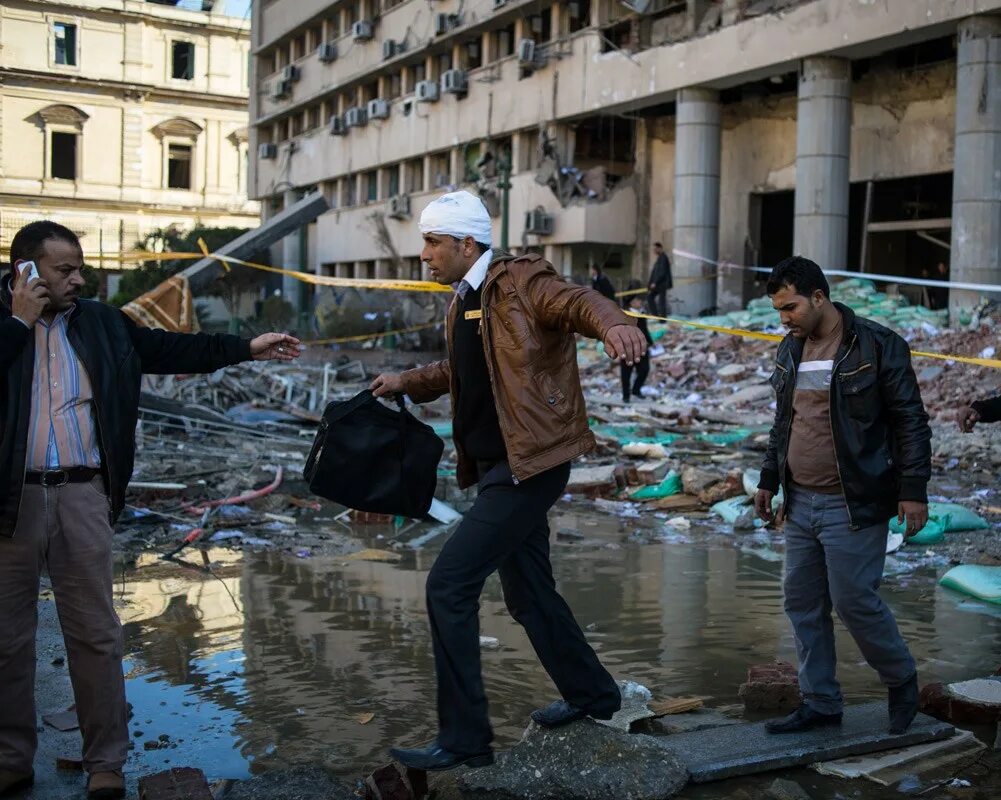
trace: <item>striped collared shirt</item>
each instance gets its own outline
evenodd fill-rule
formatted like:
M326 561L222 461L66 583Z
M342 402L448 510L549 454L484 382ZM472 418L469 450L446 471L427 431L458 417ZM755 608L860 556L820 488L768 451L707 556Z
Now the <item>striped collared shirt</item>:
M35 349L30 422L27 447L27 469L32 470L100 466L100 454L92 409L93 393L90 378L67 337L70 310L59 313L49 325L39 318L34 327Z

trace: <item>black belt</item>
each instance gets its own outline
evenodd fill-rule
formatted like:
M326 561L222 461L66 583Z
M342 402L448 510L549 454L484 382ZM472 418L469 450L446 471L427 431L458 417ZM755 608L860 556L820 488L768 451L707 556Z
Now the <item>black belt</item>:
M25 476L25 484L40 485L48 488L64 486L69 483L88 483L101 474L101 470L97 468L81 467L72 467L74 468L39 471L26 471Z

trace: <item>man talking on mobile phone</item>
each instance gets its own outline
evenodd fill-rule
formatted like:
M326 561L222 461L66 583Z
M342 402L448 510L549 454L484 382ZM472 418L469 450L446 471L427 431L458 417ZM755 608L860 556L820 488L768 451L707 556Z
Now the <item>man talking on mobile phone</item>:
M134 443L142 374L203 373L248 360L290 361L298 356L300 343L292 336L270 332L249 341L234 336L172 333L139 327L117 308L81 298L83 255L77 235L53 221L38 221L23 227L11 242L12 271L0 280L0 798L21 790L33 783L33 760L37 744L34 692L37 607L40 574L44 566L50 576L65 643L83 746L83 767L88 773L89 798L115 798L125 796L123 769L129 744L122 663L123 647L121 625L112 603L112 524L121 512L134 461ZM39 275L32 280L31 262Z

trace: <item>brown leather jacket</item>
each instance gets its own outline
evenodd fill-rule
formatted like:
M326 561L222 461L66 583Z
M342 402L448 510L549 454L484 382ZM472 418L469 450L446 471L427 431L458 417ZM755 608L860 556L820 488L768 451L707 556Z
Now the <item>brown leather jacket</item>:
M546 260L534 254L515 257L509 254L497 254L490 266L482 288L482 324L483 343L500 425L515 482L522 481L593 450L596 441L590 430L577 364L575 333L603 341L610 327L636 324L616 304L592 289L567 283ZM449 358L402 374L404 392L416 403L429 402L449 391L455 408L456 390L451 361L454 325L459 305L453 300L447 313L446 332ZM457 441L458 481L462 489L477 482L476 465L468 460Z

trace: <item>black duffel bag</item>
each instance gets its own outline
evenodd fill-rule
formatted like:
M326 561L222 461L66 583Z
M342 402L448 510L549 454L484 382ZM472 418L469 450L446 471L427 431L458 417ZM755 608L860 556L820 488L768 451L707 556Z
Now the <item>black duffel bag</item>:
M437 467L445 445L429 426L417 419L405 409L402 398L398 399L399 411L388 408L366 389L348 401L332 402L325 409L316 438L304 468L304 477L313 493L356 510L418 518L424 517L431 506L437 480Z

